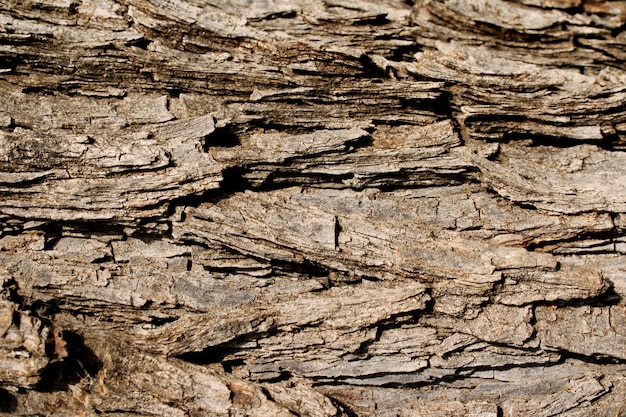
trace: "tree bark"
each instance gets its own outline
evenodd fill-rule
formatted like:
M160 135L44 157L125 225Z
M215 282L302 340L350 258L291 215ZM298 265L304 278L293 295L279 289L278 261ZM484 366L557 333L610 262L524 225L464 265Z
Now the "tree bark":
M228 0L4 0L0 6L0 336L0 410L7 415L90 416L622 416L626 410L626 2L573 0L355 0Z

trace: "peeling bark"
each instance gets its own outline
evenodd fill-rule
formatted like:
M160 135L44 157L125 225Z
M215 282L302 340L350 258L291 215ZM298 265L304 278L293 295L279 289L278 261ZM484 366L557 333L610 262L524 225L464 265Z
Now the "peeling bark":
M0 410L7 415L94 416L417 416L616 416L626 414L626 106L626 3L622 1L540 0L321 1L9 0L0 5Z

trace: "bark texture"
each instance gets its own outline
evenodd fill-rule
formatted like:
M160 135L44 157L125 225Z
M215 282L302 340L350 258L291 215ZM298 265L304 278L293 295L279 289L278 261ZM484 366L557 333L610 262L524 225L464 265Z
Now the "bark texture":
M0 8L0 410L7 415L88 416L625 416L626 406L626 2L573 0L358 0L3 0Z

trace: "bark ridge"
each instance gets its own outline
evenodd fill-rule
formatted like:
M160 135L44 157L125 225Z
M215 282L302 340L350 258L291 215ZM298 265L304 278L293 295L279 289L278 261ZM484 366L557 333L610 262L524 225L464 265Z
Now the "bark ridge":
M107 416L620 416L626 413L626 33L626 1L547 0L315 0L213 1L185 0L7 0L0 5L0 411L6 415Z

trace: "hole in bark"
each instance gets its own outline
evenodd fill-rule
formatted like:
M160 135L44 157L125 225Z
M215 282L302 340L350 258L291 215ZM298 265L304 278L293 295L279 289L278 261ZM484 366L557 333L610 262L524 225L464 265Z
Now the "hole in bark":
M29 310L33 312L36 316L41 317L48 317L58 313L61 311L60 309L54 300L47 301L45 302L41 300L35 300L29 308Z
M211 147L233 147L237 146L241 144L241 142L233 127L231 126L226 126L224 127L215 129L212 133L205 137L205 140L203 148L206 153Z
M360 57L359 61L369 76L374 77L387 78L387 74L385 70L381 68L372 61L372 58L365 54Z
M422 51L424 49L420 45L416 44L406 46L401 46L393 50L392 55L391 53L390 59L394 61L400 61L411 62L415 61L415 54Z
M626 31L626 23L616 28L611 30L611 35L614 37L616 37L623 32Z
M0 412L12 412L16 410L18 405L16 397L6 390L0 388Z
M170 98L180 98L180 95L184 93L184 90L179 88L167 87L166 86L166 91L168 94Z
M1 58L0 59L0 68L7 69L9 69L12 74L16 71L17 66L23 63L23 61L21 58L13 57L3 57Z
M45 234L45 239L44 246L43 250L47 251L49 250L53 250L55 246L63 236L63 232L61 226L57 224L48 224L41 228Z
M452 115L451 94L446 92L441 92L439 96L435 98L415 101L415 108L421 109L432 112L436 114L445 116L450 119L454 121ZM458 131L458 127L456 130Z
M9 300L19 305L23 305L24 301L23 297L19 293L19 288L17 283L14 278L8 278L3 284L2 288L8 292L8 300Z
M252 188L249 183L242 175L242 170L237 167L232 167L224 170L222 174L223 178L220 184L220 188L222 192L228 194L234 192L243 191L247 189Z
M147 50L148 46L153 42L151 40L143 37L142 38L134 41L130 42L129 43L130 46L134 46L141 49L146 50Z
M79 335L73 332L65 331L63 334L63 341L65 339L68 356L61 361L52 363L43 370L41 377L36 389L43 392L60 391L68 390L69 386L77 384L84 380L90 380L97 375L102 367L102 363L92 350L84 344L83 338Z

